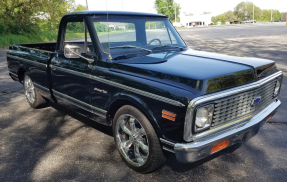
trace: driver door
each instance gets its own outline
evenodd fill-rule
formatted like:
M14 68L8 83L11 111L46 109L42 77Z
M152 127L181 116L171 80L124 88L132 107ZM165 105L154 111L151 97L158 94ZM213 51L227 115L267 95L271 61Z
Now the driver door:
M59 102L59 100L65 102L61 102L77 112L89 117L92 116L91 100L91 96L90 92L91 88L91 82L90 78L91 70L93 64L92 61L95 60L94 51L93 45L89 35L90 35L86 25L83 19L76 20L74 18L69 21L69 18L66 23L63 50L58 50L57 55L52 59L51 64L51 71L53 86L52 92ZM66 49L67 45L68 46L76 48L77 52L80 56L67 56ZM84 58L88 58L90 62L86 59Z

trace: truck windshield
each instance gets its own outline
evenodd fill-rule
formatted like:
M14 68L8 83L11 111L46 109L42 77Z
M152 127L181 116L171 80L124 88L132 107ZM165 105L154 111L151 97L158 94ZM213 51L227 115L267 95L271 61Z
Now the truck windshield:
M127 16L121 16L109 15L108 21L106 16L98 16L91 18L94 28L97 33L101 48L107 53L124 53L128 52L141 51L152 50L156 47L156 51L169 49L180 50L178 47L182 48L186 47L185 43L182 40L168 19L168 18L155 17Z

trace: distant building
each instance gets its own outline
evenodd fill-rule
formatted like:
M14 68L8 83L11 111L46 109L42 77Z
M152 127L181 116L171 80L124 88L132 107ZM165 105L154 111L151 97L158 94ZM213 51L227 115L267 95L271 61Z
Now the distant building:
M203 26L207 26L212 23L211 20L212 15L210 14L204 14L202 15L193 15L189 16L183 15L180 17L180 21L181 25L183 25L185 27Z
M287 13L282 13L281 21L284 22L286 22L286 19Z

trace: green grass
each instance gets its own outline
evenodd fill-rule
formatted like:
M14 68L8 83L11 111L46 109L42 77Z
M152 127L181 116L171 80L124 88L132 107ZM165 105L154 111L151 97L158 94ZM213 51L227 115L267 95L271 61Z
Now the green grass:
M49 32L39 32L41 33L33 34L16 35L12 34L0 35L0 47L5 47L11 44L19 44L32 43L43 42L56 41L57 39L57 34L59 33ZM66 35L66 39L71 39L75 38L84 37L84 33L72 33L68 32ZM111 31L110 34L121 33L126 32L124 31ZM99 32L98 35L103 35L108 34L108 32Z
M40 32L42 33L32 34L16 35L12 34L0 35L0 47L4 47L9 45L12 44L18 44L31 43L42 42L55 41L57 38L57 33L51 32Z

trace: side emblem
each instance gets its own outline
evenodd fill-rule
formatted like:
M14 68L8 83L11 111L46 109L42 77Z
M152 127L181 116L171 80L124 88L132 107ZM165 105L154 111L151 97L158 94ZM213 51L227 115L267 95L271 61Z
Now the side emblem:
M107 94L107 91L105 90L100 89L96 88L94 88L94 91L97 91L102 93Z
M258 96L254 99L253 100L251 105L255 105L259 103L261 100L261 96Z

